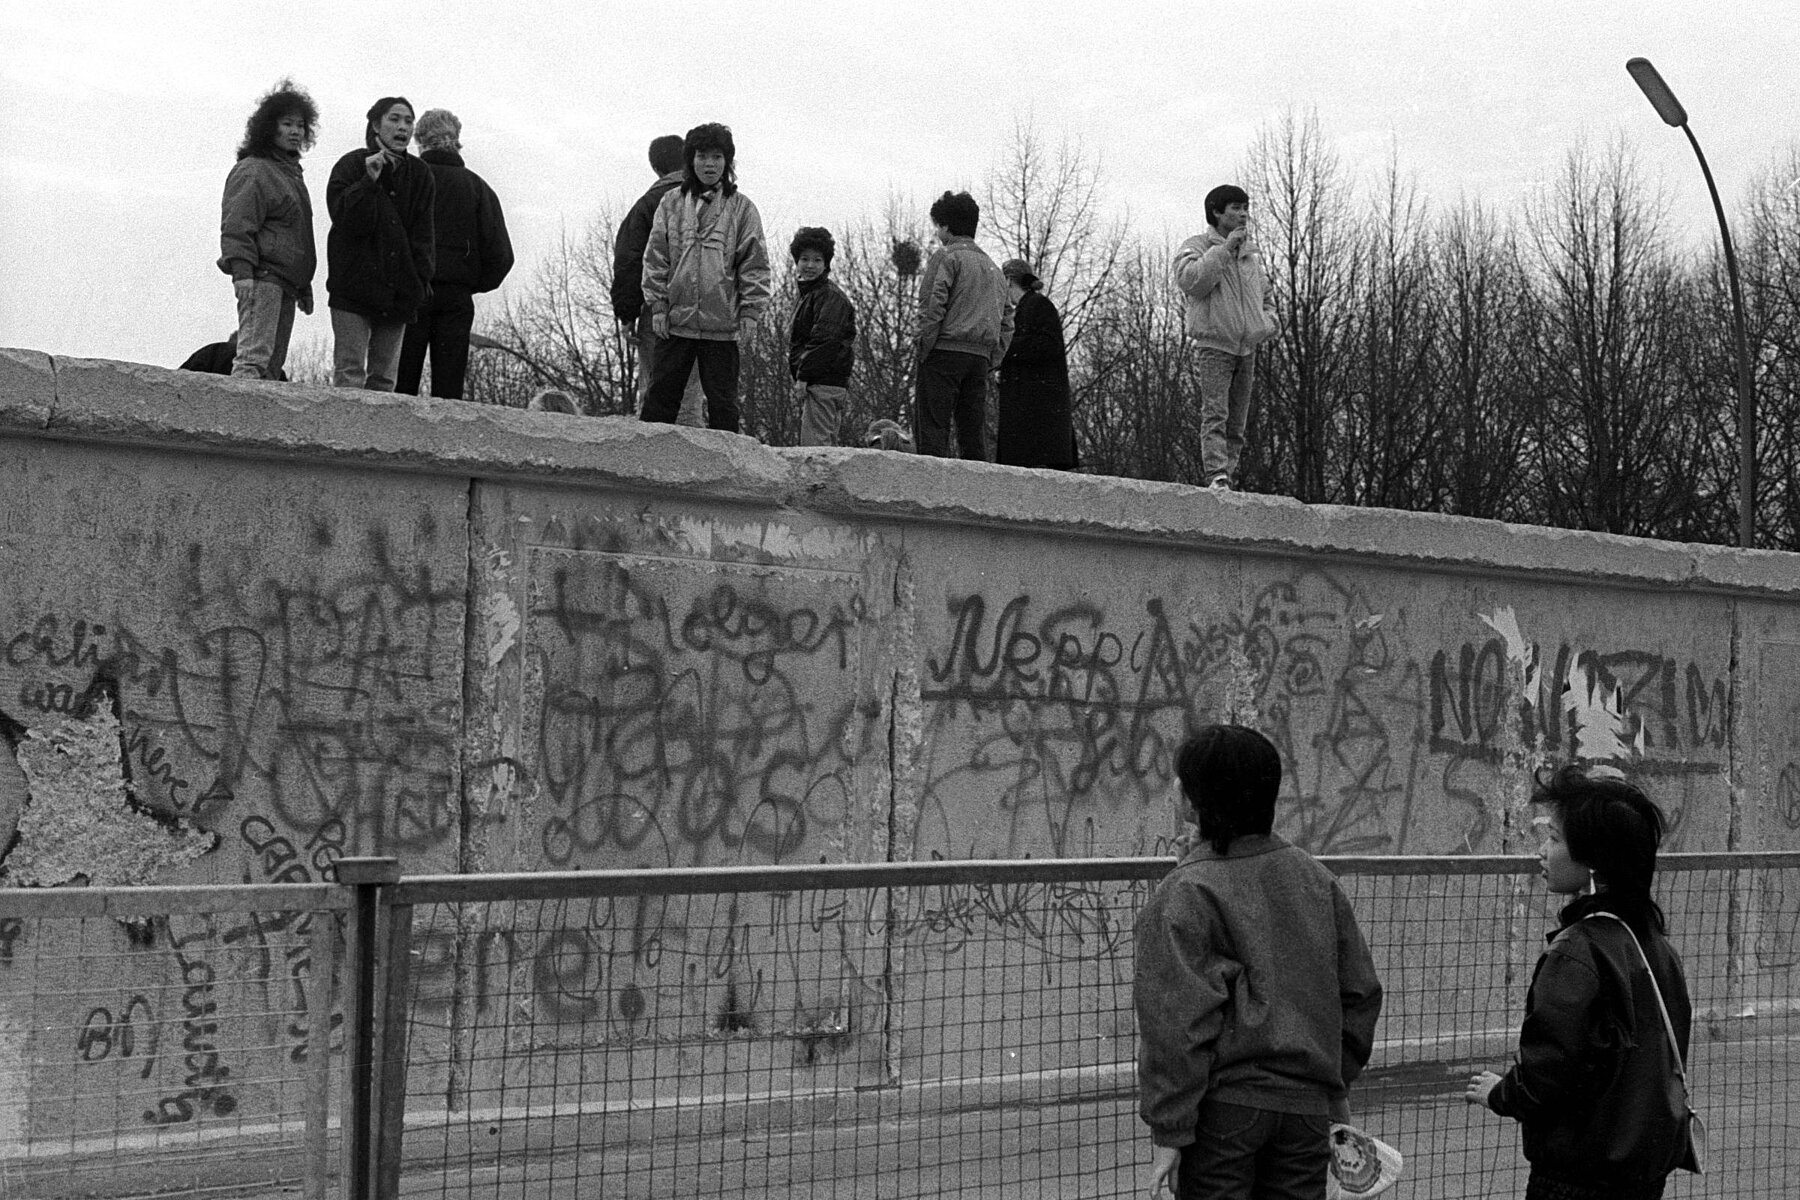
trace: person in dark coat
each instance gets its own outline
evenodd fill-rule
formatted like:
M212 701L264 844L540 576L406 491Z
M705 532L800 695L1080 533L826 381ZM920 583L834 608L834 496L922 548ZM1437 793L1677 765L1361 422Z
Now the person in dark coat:
M1071 469L1076 466L1067 363L1062 324L1054 304L1043 294L1041 282L1025 261L1012 258L1001 267L1016 305L1012 340L999 366L996 462L1016 466Z
M680 185L684 177L684 138L676 133L656 137L648 147L649 164L658 177L648 190L635 202L616 231L610 298L616 322L632 327L637 349L636 391L638 408L641 412L654 364L656 341L642 291L643 262L656 211L664 194ZM705 426L704 398L695 366L684 391L676 423L696 428Z
M431 366L431 395L443 398L463 398L474 312L473 295L490 292L500 286L515 262L499 198L482 178L463 164L459 119L446 109L431 109L420 116L414 131L422 159L434 176L435 269L430 296L406 329L399 363L397 391L417 395L428 349Z
M435 183L431 169L406 151L413 135L414 109L404 97L383 97L368 111L364 148L346 153L332 168L325 195L332 222L327 244L328 296L334 332L334 386L393 391L405 328L426 298L435 272Z

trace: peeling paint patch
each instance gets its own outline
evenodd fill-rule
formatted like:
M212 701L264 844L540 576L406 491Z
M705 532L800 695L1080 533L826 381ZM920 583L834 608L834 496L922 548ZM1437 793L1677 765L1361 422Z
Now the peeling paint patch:
M205 855L217 845L218 835L180 820L159 817L138 807L125 777L119 721L110 704L98 704L90 715L65 718L48 728L29 730L15 750L29 793L18 821L17 841L5 858L3 884L10 886L56 886L81 882L94 886L130 886L150 883L163 873Z
M497 590L483 597L480 606L481 617L487 634L486 664L489 671L495 670L516 647L521 623L520 613L510 594Z

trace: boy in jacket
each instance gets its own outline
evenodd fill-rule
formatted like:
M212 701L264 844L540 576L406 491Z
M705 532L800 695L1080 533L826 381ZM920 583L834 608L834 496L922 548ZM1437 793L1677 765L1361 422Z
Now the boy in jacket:
M639 417L645 421L676 422L687 376L697 361L711 428L738 432L739 338L749 334L770 303L771 275L760 214L735 185L735 142L727 126L711 122L691 129L684 140L684 178L680 187L666 193L658 205L644 253L642 288L657 342L650 389Z
M405 328L428 293L435 270L435 183L430 167L406 152L413 133L414 111L405 97L384 97L368 110L364 147L345 154L332 168L325 195L332 222L327 244L327 285L334 335L334 386L394 391Z
M847 401L847 387L854 363L855 311L851 302L828 274L836 246L830 231L819 227L802 227L790 243L790 255L795 263L799 294L790 329L789 366L802 407L800 446L837 446L839 432Z
M1173 260L1173 275L1183 297L1186 333L1197 343L1196 368L1201 395L1201 459L1208 487L1228 491L1235 481L1251 404L1256 348L1279 332L1260 255L1248 234L1248 194L1234 185L1221 185L1208 193L1203 204L1210 229L1183 242Z
M1271 832L1281 773L1280 755L1265 736L1245 727L1213 724L1189 736L1175 758L1181 791L1194 811L1200 838L1150 896L1137 921L1133 994L1140 1038L1138 1070L1141 1114L1155 1144L1147 1193L1168 1185L1180 1200L1318 1200L1326 1194L1330 1120L1348 1115L1347 1090L1369 1059L1383 992L1349 901L1331 873L1305 852Z
M620 223L615 236L610 300L616 322L629 327L636 346L636 406L641 415L653 370L656 344L651 313L646 309L642 283L644 255L656 211L664 194L680 186L684 177L684 138L672 133L651 140L647 157L657 180L637 200ZM705 426L705 406L696 368L686 381L677 423L696 428Z
M986 461L985 422L988 372L997 368L1012 339L1014 306L1008 286L998 267L974 241L979 219L979 206L969 193L944 192L928 211L940 244L921 273L916 346L918 364L915 425L919 453L948 457L950 427L954 421L960 458Z

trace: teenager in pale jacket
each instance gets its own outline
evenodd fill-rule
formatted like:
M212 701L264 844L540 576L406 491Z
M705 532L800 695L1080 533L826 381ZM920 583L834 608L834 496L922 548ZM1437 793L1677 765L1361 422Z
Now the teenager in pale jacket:
M1223 185L1206 194L1204 205L1210 229L1183 242L1174 259L1172 272L1183 297L1186 333L1197 343L1196 368L1201 395L1201 458L1208 485L1216 490L1230 490L1235 480L1250 411L1256 348L1279 332L1260 253L1248 236L1248 194L1234 185Z
M713 122L691 129L684 140L685 179L659 202L643 257L643 292L657 344L649 389L640 416L642 420L674 423L678 417L684 384L697 361L710 428L738 432L739 339L749 335L771 301L771 273L760 214L735 184L735 147L730 128Z

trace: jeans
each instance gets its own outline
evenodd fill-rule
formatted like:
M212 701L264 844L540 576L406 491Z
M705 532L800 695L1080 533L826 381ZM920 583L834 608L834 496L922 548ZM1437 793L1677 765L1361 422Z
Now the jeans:
M474 311L472 294L468 289L452 285L435 285L429 303L420 309L414 322L404 327L404 336L398 364L396 391L418 395L426 355L429 350L431 373L431 396L462 399L466 376Z
M1196 1141L1182 1150L1178 1170L1177 1200L1324 1200L1329 1170L1329 1117L1324 1114L1311 1115L1280 1113L1209 1099L1200 1104Z
M916 391L916 424L918 452L948 458L950 425L954 422L960 457L966 460L987 461L985 438L988 358L963 351L933 350L920 362Z
M1200 415L1201 454L1204 482L1209 483L1222 476L1235 483L1249 414L1255 363L1254 354L1233 355L1221 350L1203 348L1198 351L1196 369L1201 396Z
M646 309L635 324L638 347L637 372L637 406L640 416L649 390L655 357L656 341L652 328L650 312ZM676 423L693 428L705 427L706 422L706 407L696 364L685 384Z
M331 308L334 342L333 386L392 392L396 384L397 366L406 325L399 322L376 324L364 317L338 308Z
M736 340L713 340L673 336L656 341L651 382L640 416L643 421L674 423L679 419L682 396L689 375L697 366L705 400L707 423L710 428L738 432L740 427L737 401L740 352Z
M848 393L845 387L822 384L796 383L796 389L802 400L801 432L798 444L802 446L835 446L839 444L839 435L842 421L847 404Z
M271 280L254 280L248 295L238 300L238 343L230 374L235 377L273 379L283 367L289 346L297 302L280 283Z

